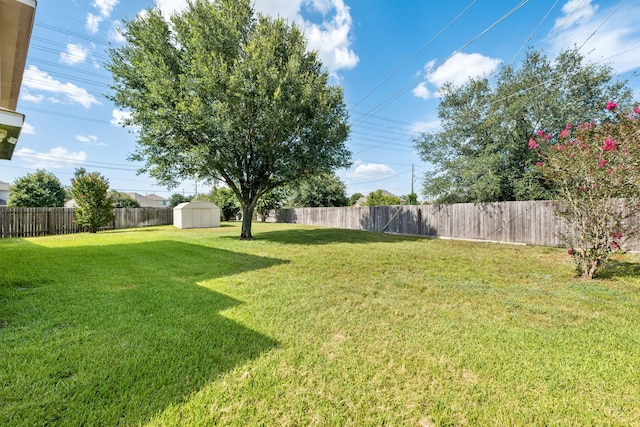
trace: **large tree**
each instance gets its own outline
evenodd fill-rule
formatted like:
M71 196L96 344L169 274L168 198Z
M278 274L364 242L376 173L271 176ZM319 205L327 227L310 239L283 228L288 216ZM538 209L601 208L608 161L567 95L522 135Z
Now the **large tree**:
M122 47L111 49L108 67L114 78L113 102L132 113L126 124L138 126L137 149L132 158L146 162L144 169L163 184L171 185L182 179L221 180L232 190L242 205L243 220L241 238L251 238L251 218L259 198L274 189L302 179L349 165L350 154L344 143L348 136L347 113L341 89L330 84L315 53L307 51L305 38L300 30L284 21L254 14L250 0L189 1L186 10L166 21L157 10L150 10L125 24L126 43Z
M539 158L521 143L534 136L537 129L559 129L571 122L575 123L604 117L602 106L612 99L624 106L631 105L632 93L624 81L615 80L611 67L604 64L587 63L578 50L572 49L560 53L553 61L538 51L529 51L518 68L508 65L503 66L494 76L472 79L460 88L448 83L442 89L442 96L439 106L439 115L442 125L440 130L421 134L414 139L415 145L423 160L433 165L433 170L425 174L423 193L444 203L469 202L480 202L545 199L554 197L554 190L543 180L535 163Z
M44 170L38 170L34 173L28 174L22 177L18 178L11 184L9 197L7 202L9 206L18 207L60 207L64 206L65 200L65 192L59 179L54 175Z

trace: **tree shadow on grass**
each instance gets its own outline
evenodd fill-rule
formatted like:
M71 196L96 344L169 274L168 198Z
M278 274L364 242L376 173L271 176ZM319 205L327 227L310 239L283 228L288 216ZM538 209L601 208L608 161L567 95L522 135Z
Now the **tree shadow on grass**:
M608 279L615 277L640 277L640 263L615 261L607 263L597 274L597 278Z
M0 319L4 326L0 331L0 356L6 369L0 376L3 386L0 392L0 425L142 425L171 405L178 404L224 373L276 346L275 340L220 315L220 311L237 306L243 302L199 285L203 281L268 267L284 261L171 241L132 244L65 248L44 248L38 245L25 245L22 259L19 251L12 254L10 265L0 260L4 273L0 278Z
M312 245L318 245L340 243L351 243L355 244L374 243L394 243L421 240L425 239L417 236L403 236L397 235L355 230L324 228L290 228L292 229L258 232L254 233L254 238L258 240L265 240L285 244Z

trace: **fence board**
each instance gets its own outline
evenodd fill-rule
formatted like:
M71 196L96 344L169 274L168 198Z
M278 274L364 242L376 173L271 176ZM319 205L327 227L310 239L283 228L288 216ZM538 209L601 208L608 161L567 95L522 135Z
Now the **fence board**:
M0 238L21 237L29 237L83 232L87 230L74 222L74 208L24 208L0 207ZM173 225L173 208L119 208L114 209L115 219L104 229L119 229L161 225Z
M399 234L494 241L510 243L519 243L543 246L561 246L562 242L558 235L567 231L566 224L555 215L554 211L562 206L562 202L544 201L521 201L514 202L438 205L325 208L304 208L286 209L271 216L273 221L379 232L389 223L386 232ZM626 244L624 248L636 251L640 250L640 242L634 241ZM640 223L640 218L635 217L628 220L635 224ZM398 210L401 211L391 220Z

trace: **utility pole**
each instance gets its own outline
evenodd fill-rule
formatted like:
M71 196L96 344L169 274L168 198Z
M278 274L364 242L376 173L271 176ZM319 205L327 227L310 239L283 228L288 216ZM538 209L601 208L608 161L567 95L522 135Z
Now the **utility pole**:
M411 183L411 194L415 193L414 192L414 164L412 164L412 168Z

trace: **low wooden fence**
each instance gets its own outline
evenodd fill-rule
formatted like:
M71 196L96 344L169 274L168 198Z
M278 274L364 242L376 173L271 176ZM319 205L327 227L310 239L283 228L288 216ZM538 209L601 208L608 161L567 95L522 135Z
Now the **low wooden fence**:
M273 221L360 230L432 237L481 240L547 246L561 246L562 242L558 234L566 232L566 224L554 215L554 211L561 206L561 202L541 201L521 201L523 202L475 203L441 205L393 206L330 208L306 208L286 209L279 212ZM640 243L627 243L627 250L640 250Z
M85 228L74 222L74 208L22 208L0 207L0 238L17 237L27 237L85 232ZM173 208L115 208L115 219L103 229L120 229L160 225L168 225L173 224Z

